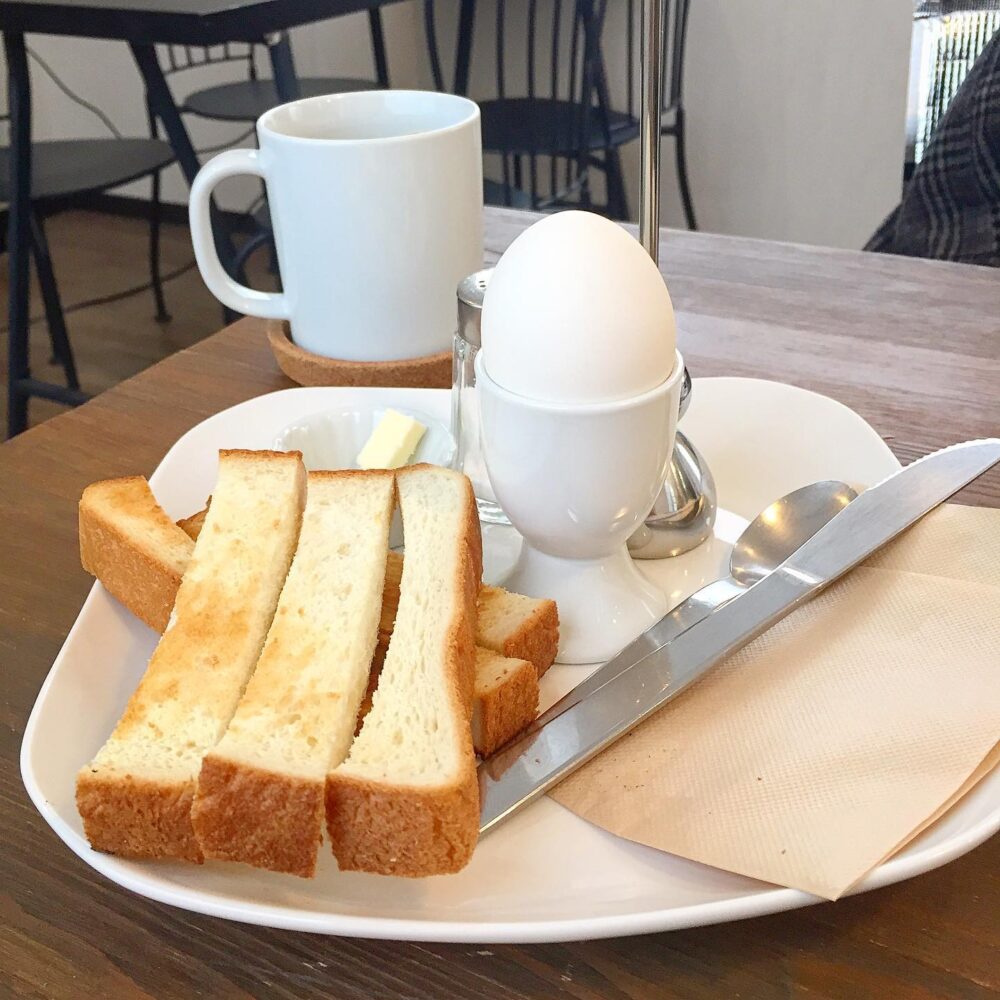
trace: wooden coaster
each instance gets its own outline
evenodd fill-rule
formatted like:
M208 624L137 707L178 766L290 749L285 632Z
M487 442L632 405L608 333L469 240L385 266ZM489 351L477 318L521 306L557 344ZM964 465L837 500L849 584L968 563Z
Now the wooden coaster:
M416 358L381 362L366 362L332 359L309 352L292 342L288 321L269 320L267 324L267 333L270 345L278 365L286 376L302 386L366 386L432 388L450 388L452 384L452 355L450 351Z

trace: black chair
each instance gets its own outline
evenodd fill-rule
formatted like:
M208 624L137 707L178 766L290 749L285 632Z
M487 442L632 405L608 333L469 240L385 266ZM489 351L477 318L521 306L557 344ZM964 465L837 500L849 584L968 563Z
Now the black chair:
M663 90L660 120L660 135L673 138L679 192L688 229L696 230L697 226L688 174L686 155L686 124L683 97L683 79L690 0L668 0L664 23L663 54ZM641 48L641 4L636 0L628 0L623 4L614 6L626 19L623 26L625 63L628 68L624 97L624 111L611 110L618 95L610 94L603 54L598 64L596 80L599 129L611 145L617 149L639 138L639 55ZM619 38L618 26L612 19L605 27L605 38ZM622 190L622 206L626 209L620 217L627 217L627 204Z
M42 396L70 405L77 405L87 398L81 391L44 228L43 218L83 195L99 192L154 174L172 162L174 157L169 144L155 139L110 138L38 142L32 144L32 210L30 247L20 249L30 252L35 264L54 360L64 369L66 388L49 384L8 369L8 393ZM9 202L10 155L7 147L0 147L0 202ZM162 298L159 270L154 268L150 273L154 296ZM12 356L27 358L28 344L9 344ZM5 238L1 250L10 249ZM8 121L9 115L3 114L0 121Z
M590 109L582 94L593 93L596 42L600 29L600 14L588 0L550 0L550 17L541 17L537 0L508 4L506 0L494 0L494 32L493 71L495 98L475 95L482 113L483 153L499 155L502 180L487 182L485 192L488 203L543 209L573 203L589 205L588 151L581 137L592 128ZM445 82L435 0L424 0L425 35L435 88L466 94L473 57L474 20L480 5L473 0L462 0L454 52L455 74L453 85ZM512 97L509 82L512 77L525 80L524 92ZM538 59L544 31L546 59Z
M571 204L594 209L589 171L596 168L606 174L607 202L600 208L615 219L629 217L619 149L639 137L638 85L641 20L641 5L635 0L612 4L605 0L527 0L509 5L507 0L493 0L494 30L493 74L496 94L481 100L484 153L499 155L503 180L496 185L499 204L513 204L517 192L525 191L533 208L556 208ZM688 226L696 228L685 159L682 81L688 0L671 0L665 25L665 81L661 133L676 138L679 183ZM472 64L476 0L463 0L456 43L454 91L465 94ZM425 31L435 86L446 90L434 0L424 0ZM605 61L606 40L623 38L626 70L623 95L611 95Z
M289 33L283 32L256 43L227 43L207 48L175 45L160 46L164 75L174 77L212 65L231 63L240 69L242 78L193 91L177 106L180 112L215 121L253 123L264 113L282 102L280 91L291 90L302 98L363 90L388 88L390 84L384 32L380 8L373 8L368 14L375 79L339 77L296 77ZM150 218L150 267L159 270L159 244L162 213L160 176L153 176ZM251 221L257 224L249 245L242 247L233 266L240 271L250 253L267 240L259 225L260 218L267 219L266 212L252 214ZM274 74L270 79L258 76L258 57L263 51L268 55ZM157 320L164 323L170 318L161 294L157 299ZM151 137L158 135L156 118L150 109L148 114Z

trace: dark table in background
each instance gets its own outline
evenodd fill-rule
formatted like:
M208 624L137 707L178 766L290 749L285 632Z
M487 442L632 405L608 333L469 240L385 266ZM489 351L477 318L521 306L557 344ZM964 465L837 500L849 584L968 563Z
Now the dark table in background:
M288 385L266 345L263 321L244 320L109 391L81 408L41 425L0 447L0 633L2 691L0 756L0 996L85 1000L333 998L340 1000L511 1000L517 998L744 1000L870 1000L984 1000L1000 991L1000 836L946 866L903 883L839 901L732 924L616 940L538 946L424 945L320 937L232 923L171 908L129 893L92 871L58 840L31 805L19 779L18 751L30 707L93 581L78 566L76 504L85 485L100 478L151 473L173 442L193 425L224 408ZM740 375L776 379L825 393L853 407L877 429L904 463L948 443L1000 432L1000 321L997 273L991 269L697 234L665 232L660 257L678 314L680 346L694 375ZM491 260L533 219L527 214L488 209L486 235ZM1000 471L994 470L957 497L960 502L1000 507Z
M18 434L26 425L28 396L45 394L57 399L66 394L31 379L28 354L31 149L31 93L24 35L35 33L117 40L129 43L146 87L152 109L161 122L189 185L200 167L196 153L163 74L154 49L156 43L203 46L232 42L258 42L268 35L302 25L381 6L396 0L0 0L0 26L6 51L10 115L9 300L8 362L9 366L8 434ZM276 87L282 103L298 97L295 72L286 49L269 46Z

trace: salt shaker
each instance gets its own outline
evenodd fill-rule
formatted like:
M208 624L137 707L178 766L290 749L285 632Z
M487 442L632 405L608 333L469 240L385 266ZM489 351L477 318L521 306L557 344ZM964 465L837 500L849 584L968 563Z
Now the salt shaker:
M457 448L455 466L469 477L474 487L480 519L487 523L508 525L510 522L497 502L487 472L481 445L480 403L476 385L475 360L481 346L481 324L483 299L493 269L489 268L471 274L461 281L457 288L458 310L458 326L454 339L453 362L452 410L451 425Z

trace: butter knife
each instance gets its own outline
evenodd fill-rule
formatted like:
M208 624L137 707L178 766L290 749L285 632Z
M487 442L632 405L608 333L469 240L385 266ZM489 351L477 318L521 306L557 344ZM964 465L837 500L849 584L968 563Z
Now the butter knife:
M723 659L737 651L905 530L1000 460L1000 438L961 443L928 455L862 493L766 578L657 648L642 647L634 652L635 663L621 665L623 671L570 708L501 749L480 765L481 834L490 831L642 722Z

